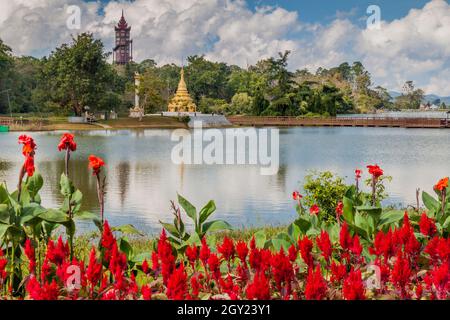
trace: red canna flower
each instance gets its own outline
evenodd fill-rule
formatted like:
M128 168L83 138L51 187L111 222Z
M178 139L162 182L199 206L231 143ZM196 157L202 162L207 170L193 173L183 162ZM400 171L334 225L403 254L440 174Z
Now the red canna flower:
M227 237L225 237L222 243L222 244L217 247L218 251L226 261L231 261L229 260L233 259L235 252L234 244L232 240Z
M307 300L321 300L325 298L327 293L327 284L323 277L319 266L317 266L315 271L311 268L309 271L306 282L305 291L305 296Z
M105 162L100 158L96 156L92 155L90 155L89 158L89 169L90 167L93 171L93 175L97 175L99 174L101 169L105 164Z
M23 144L22 152L25 157L25 161L23 166L23 170L26 171L27 175L31 178L34 174L35 170L34 161L34 157L36 146L36 145L32 137L25 135L21 135L18 140L19 144Z
M433 219L429 218L428 217L426 213L423 213L420 219L419 223L420 231L423 235L428 236L433 236L436 232L436 225Z
M34 157L30 155L27 155L24 164L24 168L27 173L28 176L31 177L34 175L35 170L34 161Z
M303 198L303 197L298 191L294 191L292 194L293 200L296 200L297 201Z
M302 259L309 266L307 267L312 267L314 262L313 258L311 253L313 248L313 242L306 236L304 236L304 238L298 240L298 244Z
M448 188L449 184L449 177L446 177L438 181L438 183L434 186L434 190L439 191L441 192L447 188Z
M246 243L242 241L238 241L236 245L236 251L237 255L241 261L241 262L245 263L249 250Z
M269 300L271 296L270 291L269 279L266 276L264 272L257 272L254 276L253 281L247 286L246 293L248 299L251 300Z
M367 167L370 174L376 179L383 175L384 173L382 169L377 165L368 165Z
M365 300L365 288L362 279L361 271L359 270L355 271L352 269L349 274L347 278L344 280L342 292L345 300Z
M358 169L356 169L355 172L355 176L356 180L360 179L361 177L362 171Z
M73 152L76 151L77 145L74 140L74 135L69 133L65 133L62 137L59 144L58 145L58 151L67 150L67 149Z
M310 207L310 214L313 215L318 215L320 211L320 209L317 204L314 204L314 205Z

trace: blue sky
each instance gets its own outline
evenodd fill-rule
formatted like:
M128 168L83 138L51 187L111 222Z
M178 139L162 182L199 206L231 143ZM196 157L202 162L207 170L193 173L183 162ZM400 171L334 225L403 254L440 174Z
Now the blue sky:
M123 8L127 20L132 27L131 35L134 41L134 58L137 62L150 58L160 64L171 63L182 64L181 57L197 54L214 61L222 61L244 67L266 58L277 55L279 51L291 50L289 68L293 70L306 68L313 72L319 67L331 68L345 62L361 61L372 75L374 85L380 85L399 92L406 80L412 80L428 93L450 96L450 0L315 0L311 1L301 0L206 0L104 0L98 1L76 0L9 0L0 2L0 38L12 48L15 54L41 57L50 54L54 48L70 41L72 35L82 32L91 32L103 41L106 50L111 50L114 42L114 26L117 22ZM376 29L367 28L367 9L368 5L379 5L382 17ZM81 22L78 28L68 28L69 17L68 6L75 6L79 8Z

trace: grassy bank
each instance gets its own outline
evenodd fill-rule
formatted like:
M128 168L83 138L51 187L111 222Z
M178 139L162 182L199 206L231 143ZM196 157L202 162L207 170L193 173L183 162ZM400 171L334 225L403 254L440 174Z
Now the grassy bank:
M76 131L97 130L112 129L110 130L123 129L136 129L159 128L167 128L171 129L180 128L186 128L186 124L183 123L176 118L159 116L148 116L139 121L139 119L129 118L121 118L114 120L99 121L91 124L77 123L70 123L67 121L67 117L51 117L43 119L33 117L27 118L23 118L23 123L20 121L16 121L16 123L10 126L10 131L55 131L59 130L66 131Z

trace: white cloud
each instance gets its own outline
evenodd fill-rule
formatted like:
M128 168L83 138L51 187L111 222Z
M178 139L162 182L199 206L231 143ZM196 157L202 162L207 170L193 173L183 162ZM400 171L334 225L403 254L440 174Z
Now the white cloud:
M170 62L181 63L181 58L194 54L205 54L207 58L244 66L285 50L292 50L290 68L308 68L314 71L320 66L331 67L346 61L360 60L373 75L375 83L386 86L390 89L400 89L405 80L413 80L430 93L450 95L450 43L447 38L450 33L450 6L445 0L430 0L422 9L413 9L405 16L390 22L382 21L381 30L365 30L338 13L336 19L328 25L301 23L302 14L277 7L260 7L251 11L244 0L136 0L132 2L120 0L112 0L103 8L104 14L100 14L100 2L85 2L77 0L0 0L0 37L20 55L30 54L38 56L46 55L57 46L70 40L70 35L75 32L66 28L66 9L68 5L78 5L82 10L82 28L79 32L90 31L103 40L107 49L113 47L114 25L118 22L122 8L132 29L136 61L150 57L161 64Z

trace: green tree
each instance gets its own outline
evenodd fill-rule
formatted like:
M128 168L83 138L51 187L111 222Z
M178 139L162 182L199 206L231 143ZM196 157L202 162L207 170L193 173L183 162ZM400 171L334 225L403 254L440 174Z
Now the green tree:
M0 38L0 98L0 113L6 113L8 109L8 101L7 96L5 90L11 89L11 84L9 80L12 70L13 64L13 60L11 52L11 48L4 44Z
M141 98L140 104L145 108L146 113L153 113L165 110L168 101L165 99L164 95L166 88L165 82L159 77L157 72L154 67L152 68L148 68L142 76L139 89L139 94Z
M96 107L98 103L108 91L114 71L111 66L107 64L106 59L108 55L103 52L103 43L99 40L94 39L91 33L83 33L72 39L72 44L64 44L51 54L44 66L43 78L45 79L46 88L52 95L53 100L60 105L68 110L72 110L75 115L81 115L83 111L84 106Z

